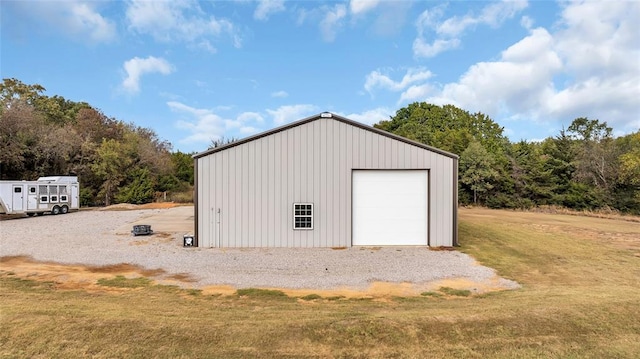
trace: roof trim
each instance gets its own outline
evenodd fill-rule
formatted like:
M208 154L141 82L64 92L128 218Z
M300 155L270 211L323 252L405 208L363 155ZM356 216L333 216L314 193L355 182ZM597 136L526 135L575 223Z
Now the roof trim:
M421 148L455 159L460 157L455 154L399 136L383 130L378 129L332 113L324 112L270 130L218 147L195 154L192 158L196 159L221 151L246 143L283 131L312 122L319 119L326 118L330 118L347 124L356 127L387 137Z

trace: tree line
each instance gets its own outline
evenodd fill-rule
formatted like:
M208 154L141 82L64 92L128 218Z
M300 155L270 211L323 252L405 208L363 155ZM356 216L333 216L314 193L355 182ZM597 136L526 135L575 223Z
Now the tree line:
M579 210L590 210L607 208L640 215L640 130L631 134L614 138L613 129L604 122L584 117L574 119L568 127L557 134L540 142L526 141L510 142L504 134L504 129L483 113L470 113L451 105L439 106L422 102L411 104L399 110L387 121L382 121L373 126L459 155L459 198L461 204L476 204L496 208L528 208L544 205L554 205Z
M459 155L459 198L461 204L474 204L497 208L527 208L544 205L554 205L579 210L607 208L640 215L640 131L615 138L611 127L597 119L577 118L556 135L539 142L524 141L512 142L504 135L504 129L485 114L469 112L451 105L439 106L422 102L414 103L400 109L388 120L374 124L377 128L454 153ZM25 84L15 79L4 79L0 87L0 179L33 179L48 175L77 175L81 182L81 205L107 205L120 202L147 203L168 195L168 200L192 201L194 175L192 154L173 151L170 143L159 138L154 131L109 117L87 103L70 101L60 96L45 96L43 86ZM212 141L210 148L233 142L234 138Z
M31 180L50 175L78 175L81 185L81 205L109 205L116 202L147 203L167 193L188 201L192 199L193 173L193 161L190 154L172 151L169 143L160 139L153 130L133 125L107 116L87 103L70 101L60 96L51 97L43 95L45 88L39 85L27 85L16 79L3 79L0 89L0 180L14 179Z

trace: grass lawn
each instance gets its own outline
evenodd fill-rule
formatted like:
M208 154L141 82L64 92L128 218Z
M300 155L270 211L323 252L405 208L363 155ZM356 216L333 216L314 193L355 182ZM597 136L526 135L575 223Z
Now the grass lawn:
M399 297L379 299L351 299L310 295L300 298L289 297L278 291L244 289L231 296L205 295L199 291L156 285L144 278L130 279L107 275L97 283L106 290L96 291L61 289L57 284L19 278L5 265L0 266L0 358L59 358L82 357L105 358L239 358L254 357L433 358L640 358L640 222L551 214L528 213L479 209L460 209L460 250L473 256L482 264L495 268L501 276L518 281L523 287L517 290L475 295L447 288L417 297Z

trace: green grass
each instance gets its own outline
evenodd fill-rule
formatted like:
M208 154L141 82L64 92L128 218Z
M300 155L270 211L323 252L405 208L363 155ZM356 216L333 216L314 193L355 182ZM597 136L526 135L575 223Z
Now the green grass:
M123 276L119 275L113 278L102 278L97 281L97 284L108 287L125 288L136 288L147 287L151 285L152 281L147 278L142 277L132 278L127 278Z
M308 294L310 295L302 296L300 299L308 301L322 299L322 297L320 295L316 294Z
M248 288L244 289L239 289L236 291L236 295L241 297L260 298L288 298L288 296L283 292L279 290L274 290L254 288Z
M437 292L429 291L427 292L423 292L422 291L421 296L428 297L442 297L442 294Z
M444 288L415 297L386 300L359 300L340 297L298 301L277 290L243 289L230 296L210 295L179 287L153 285L136 278L105 278L101 284L125 290L97 292L58 289L54 284L17 278L0 267L0 357L15 358L36 357L57 358L80 357L107 358L191 358L195 357L256 358L541 358L639 358L640 353L640 259L636 242L640 235L640 226L636 223L606 219L474 209L460 211L460 250L474 256L480 263L494 267L501 275L522 283L522 289L461 297L458 291Z
M441 287L440 286L439 291L445 294L452 296L456 296L467 297L471 295L471 291L469 290L456 289L447 287Z

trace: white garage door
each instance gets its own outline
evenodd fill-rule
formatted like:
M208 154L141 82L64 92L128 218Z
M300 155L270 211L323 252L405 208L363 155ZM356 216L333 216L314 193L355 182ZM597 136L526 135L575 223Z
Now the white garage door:
M353 191L352 215L353 221L353 245L427 245L427 170L354 170L352 179Z

